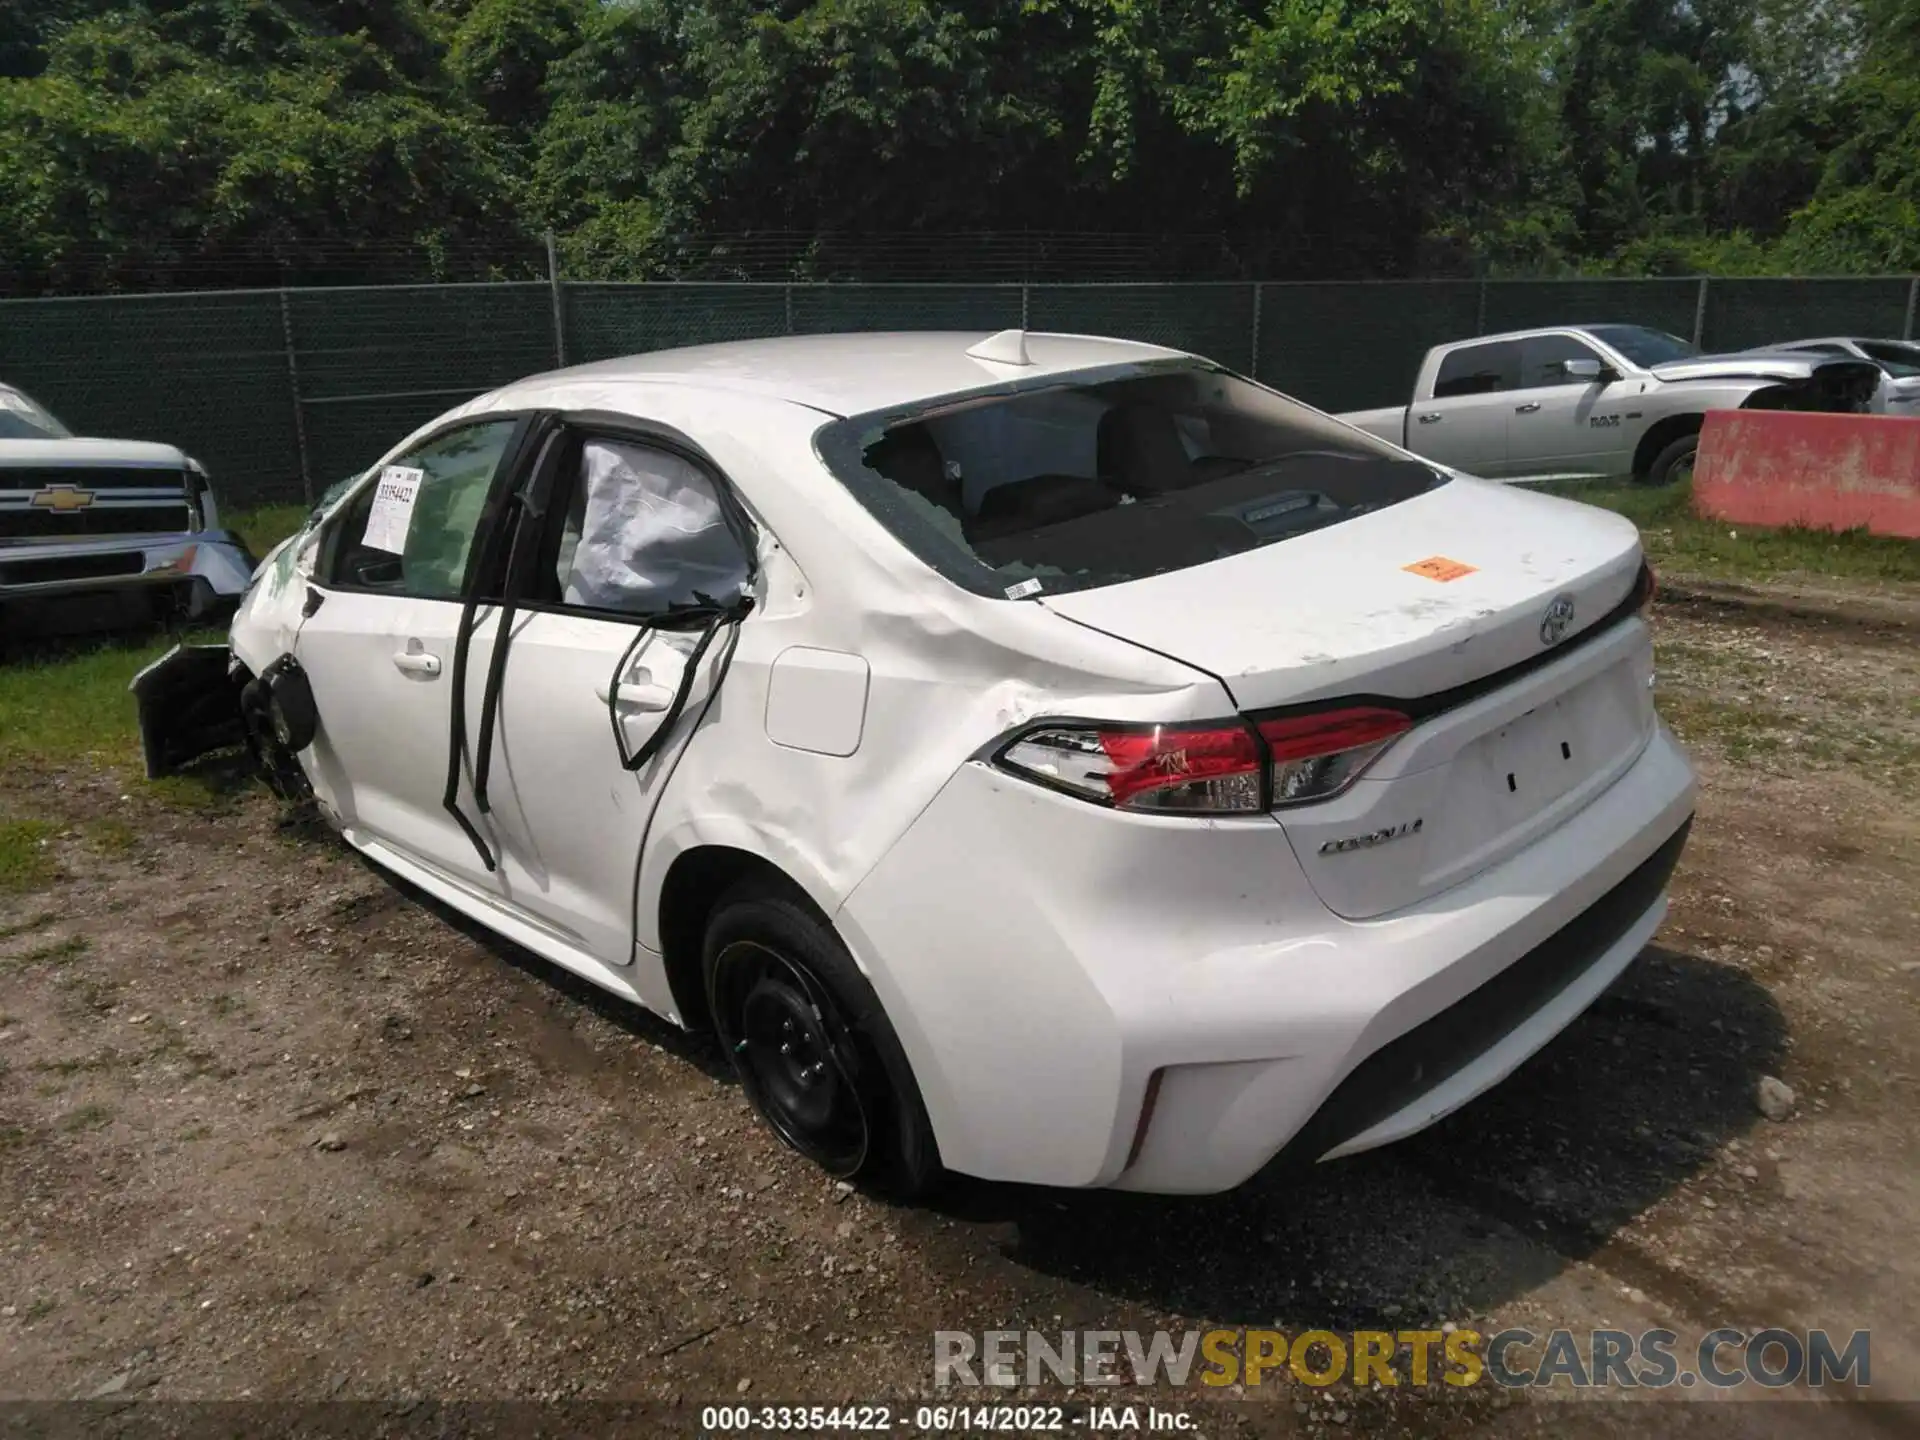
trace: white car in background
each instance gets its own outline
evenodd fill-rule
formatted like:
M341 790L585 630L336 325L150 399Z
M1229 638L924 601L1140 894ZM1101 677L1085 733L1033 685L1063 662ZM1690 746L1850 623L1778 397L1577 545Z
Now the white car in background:
M464 405L412 436L268 559L222 647L179 650L135 681L151 765L160 771L244 731L283 788L304 791L370 859L511 940L676 1023L715 1028L754 1106L780 1136L833 1174L917 1191L946 1169L1001 1180L1170 1192L1220 1191L1284 1156L1309 1163L1409 1136L1493 1085L1574 1019L1650 940L1694 810L1694 774L1653 710L1648 571L1632 524L1602 510L1452 475L1199 358L1152 346L1074 335L1005 333L804 336L656 353L530 378Z
M15 640L170 617L200 619L239 597L255 564L238 537L222 529L208 477L199 463L171 445L129 440L80 438L21 390L0 384L0 636Z
M1878 413L1920 417L1920 344L1904 341L1850 337L1829 337L1788 342L1770 349L1849 356L1870 361L1879 368L1882 378L1871 407Z

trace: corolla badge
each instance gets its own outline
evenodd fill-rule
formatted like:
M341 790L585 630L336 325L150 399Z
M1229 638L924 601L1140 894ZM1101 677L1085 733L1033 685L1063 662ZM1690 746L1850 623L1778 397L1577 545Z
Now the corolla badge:
M1541 621L1539 632L1541 643L1546 646L1556 645L1565 637L1575 618L1575 603L1572 595L1563 593L1552 601Z
M1407 836L1420 834L1424 826L1424 817L1364 834L1344 837L1327 841L1318 848L1321 855L1343 854L1375 848Z

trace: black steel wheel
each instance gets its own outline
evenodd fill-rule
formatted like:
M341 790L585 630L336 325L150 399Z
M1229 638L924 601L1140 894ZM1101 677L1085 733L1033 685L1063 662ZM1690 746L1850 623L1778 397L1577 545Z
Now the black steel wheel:
M836 1178L874 1185L905 1198L925 1192L941 1173L934 1137L904 1052L873 991L826 921L802 896L782 886L756 881L728 893L715 908L707 930L704 958L707 1001L714 1027L752 1106L786 1144Z
M843 1054L848 1028L831 1000L791 962L756 941L738 941L717 958L729 990L745 987L736 1012L727 1018L739 1027L729 1046L744 1088L758 1111L788 1144L837 1178L855 1175L865 1160L872 1128L850 1060L858 1059Z

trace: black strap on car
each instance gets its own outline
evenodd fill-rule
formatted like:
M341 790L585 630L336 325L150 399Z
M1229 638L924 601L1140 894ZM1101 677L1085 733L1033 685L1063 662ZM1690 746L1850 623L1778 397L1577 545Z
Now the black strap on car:
M479 525L479 545L467 577L465 600L454 647L448 771L443 803L472 843L490 873L498 862L482 835L458 804L459 775L466 752L465 682L476 612L494 577L499 576L500 621L482 697L478 739L472 756L474 803L481 814L491 814L489 791L491 758L515 617L537 561L553 498L565 462L577 448L563 443L563 433L543 424L538 431L546 440L533 467L522 472L516 463L505 472L513 479L490 495ZM747 591L729 601L714 601L696 592L695 603L670 607L641 619L634 638L621 656L608 686L610 723L623 769L637 772L660 752L685 710L701 666L723 627L735 627L710 687L716 693L730 667L738 639L738 625L753 608L750 586L758 571L753 522L703 453L676 438L671 440L647 430L639 436L644 442L680 453L712 473L717 505L744 558ZM706 624L684 667L673 699L648 740L635 751L628 751L618 718L618 686L641 643L662 628L703 620ZM618 435L628 426L608 427Z
M563 458L569 451L556 434L550 438L524 485L517 493L516 522L511 526L513 537L500 603L500 617L483 695L478 739L474 759L473 790L477 809L483 814L491 813L489 785L494 734L508 655L513 640L513 623L539 550L543 528Z
M759 572L754 526L746 510L711 460L683 437L669 437L644 429L637 436L641 441L677 455L707 472L722 519L737 545L745 563L743 594L728 600L713 600L695 590L693 603L671 606L644 619L616 664L607 685L609 724L623 769L635 773L656 757L667 743L685 709L702 664L722 628L732 626L732 635L717 667L709 694L716 694L724 682L738 644L738 626L753 609L752 585ZM645 641L666 626L702 621L706 622L692 651L687 655L673 700L648 738L636 750L628 750L618 714L618 692L633 658ZM609 433L620 437L627 427L617 427Z
M466 755L466 677L474 622L483 592L500 569L501 549L518 528L514 523L521 503L519 461L527 443L538 436L547 438L549 451L555 434L547 417L535 417L523 422L523 429L508 448L476 529L476 543L464 577L462 613L456 634L451 675L448 763L442 804L472 844L488 872L496 870L497 862L482 834L459 806L458 793L462 762Z
M743 596L728 606L711 601L696 592L696 603L649 618L642 624L616 664L607 687L609 720L622 766L628 773L637 772L659 753L684 710L701 664L722 627L742 621L753 606L751 596ZM685 659L676 693L655 729L641 746L629 752L618 715L619 688L635 653L648 638L657 632L663 620L690 620L704 616L708 619L693 650ZM713 689L717 691L731 662L734 645L730 644L716 672Z

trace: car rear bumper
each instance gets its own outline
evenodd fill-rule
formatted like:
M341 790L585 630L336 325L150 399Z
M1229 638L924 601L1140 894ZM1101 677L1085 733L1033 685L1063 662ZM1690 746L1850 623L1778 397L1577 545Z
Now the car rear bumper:
M1663 726L1626 772L1564 824L1498 865L1428 900L1374 920L1341 921L1312 895L1279 826L1261 821L1197 823L1117 815L974 766L966 767L845 904L837 921L900 1032L949 1168L994 1179L1199 1194L1236 1186L1279 1156L1308 1162L1402 1139L1500 1080L1575 1018L1637 954L1664 916L1664 891L1694 807L1694 775Z

